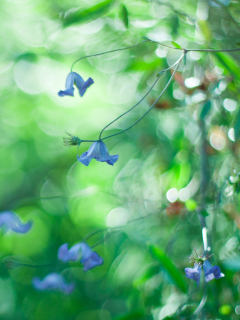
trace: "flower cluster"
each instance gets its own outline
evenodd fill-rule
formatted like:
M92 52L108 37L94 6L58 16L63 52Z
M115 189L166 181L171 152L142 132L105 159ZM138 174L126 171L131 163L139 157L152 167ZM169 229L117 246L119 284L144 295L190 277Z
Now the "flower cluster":
M202 271L202 266L204 271L205 277L205 281L208 282L214 279L218 279L225 276L221 271L219 267L220 266L212 266L210 262L206 259L198 256L195 260L194 267L192 268L185 268L185 273L187 278L195 280L197 283L198 286L199 284Z
M68 244L66 243L60 246L58 252L58 259L64 262L75 261L79 260L83 265L83 269L85 272L95 267L103 264L103 260L96 252L91 249L89 245L84 242L81 242L76 244L69 249L68 248ZM50 273L41 281L37 276L32 281L34 288L40 291L47 290L55 290L63 292L65 294L69 294L73 291L75 287L74 283L67 284L61 275L57 273Z

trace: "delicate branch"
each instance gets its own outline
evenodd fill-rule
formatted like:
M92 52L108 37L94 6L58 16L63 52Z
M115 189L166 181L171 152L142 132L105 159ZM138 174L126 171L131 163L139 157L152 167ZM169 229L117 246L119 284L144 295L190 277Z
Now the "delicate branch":
M132 107L128 110L119 116L102 129L99 136L99 141L101 138L101 136L104 130L123 116L130 112L131 111L142 102L145 98L151 91L157 83L160 77L160 75L174 67L181 59L181 58L174 63L174 64L169 67L165 69L160 71L158 74L158 78L156 80L145 95Z
M168 82L161 93L155 101L147 111L133 124L127 128L119 132L108 136L101 139L102 140L118 135L123 133L124 132L125 132L134 126L144 118L152 109L156 104L158 101L162 96L170 84L179 66L181 61L185 54L185 52L180 58L178 61L177 65L170 78Z
M71 73L73 68L73 67L77 62L86 58L93 57L106 54L115 52L124 50L139 46L140 45L146 42L149 42L149 40L144 40L144 41L135 45L123 48L116 49L100 53L84 56L78 59L74 62L73 63L71 67Z
M90 238L95 235L101 232L112 230L117 230L122 228L126 225L120 225L122 226L112 227L108 227L101 229L98 230L94 232L92 232L86 236L84 237L82 241L85 242ZM141 220L149 217L154 216L154 214L151 214L135 219L130 220L127 222L128 224L140 221ZM96 246L101 243L102 243L106 236L104 236L98 243L93 246L92 247L92 248Z
M152 40L146 37L142 37L145 39L146 39L151 42L156 43L160 45L171 49L185 51L186 53L189 52L193 51L200 52L229 52L240 51L240 48L232 49L193 49L179 48L173 47L166 45L154 40Z

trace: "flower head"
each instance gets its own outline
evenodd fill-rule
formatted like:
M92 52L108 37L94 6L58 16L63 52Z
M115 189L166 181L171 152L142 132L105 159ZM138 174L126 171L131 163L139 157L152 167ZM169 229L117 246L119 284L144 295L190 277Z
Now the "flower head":
M88 166L90 162L93 158L97 160L97 161L106 162L110 165L112 165L118 160L119 156L120 155L109 155L108 149L107 148L103 141L95 141L90 147L88 151L83 153L81 156L77 156L78 161L85 165L86 166Z
M72 73L69 73L66 79L65 90L60 90L57 94L61 97L68 95L69 96L74 96L74 86L73 88L74 82L79 91L79 95L82 97L86 91L87 88L94 83L93 79L91 78L87 78L89 79L85 82L81 76L75 72L70 72Z
M5 211L0 213L0 227L2 227L4 231L11 230L17 233L25 233L29 231L32 225L32 222L30 221L26 223L22 223L17 215L11 211Z
M64 261L64 262L81 260L80 261L83 265L83 271L87 271L95 267L103 264L103 259L94 251L84 242L81 242L77 244L68 249L68 243L64 244L59 248L58 253L58 259Z
M225 276L222 272L221 274L220 268L217 266L212 266L210 262L205 258L198 256L195 259L192 255L190 258L194 259L194 267L192 268L185 268L185 273L187 278L195 280L197 283L198 286L199 284L202 270L202 266L203 268L205 276L205 281L208 282L214 279L218 279Z
M67 284L61 275L57 273L49 273L42 281L37 277L33 278L33 282L32 280L33 285L36 289L40 291L47 290L57 290L61 291L66 294L69 294L74 290L75 286L73 283Z

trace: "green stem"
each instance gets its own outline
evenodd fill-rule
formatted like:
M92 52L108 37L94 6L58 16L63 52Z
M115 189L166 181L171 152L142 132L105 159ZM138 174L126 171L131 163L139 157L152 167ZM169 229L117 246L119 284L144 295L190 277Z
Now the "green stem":
M77 62L86 58L93 57L105 54L112 53L118 51L120 51L128 49L139 46L140 45L144 43L150 41L148 40L144 40L144 41L135 45L123 48L117 49L112 50L100 53L84 56L78 59L74 62L73 63L71 67L71 73L73 68L73 67Z
M106 139L123 133L124 132L125 132L134 126L139 122L151 111L158 101L162 96L170 84L178 68L181 61L185 54L185 51L184 53L180 58L178 61L177 65L170 78L168 82L161 93L155 101L147 111L133 124L127 128L123 130L122 131L108 136L101 139L101 140L105 140Z
M149 41L171 49L177 50L181 50L187 52L185 53L193 51L200 52L229 52L240 51L240 48L232 49L218 49L220 50L216 49L192 49L178 48L169 46L161 43L157 41L152 40L148 38L144 37L145 38Z
M119 119L123 116L130 112L131 111L142 102L145 98L151 91L157 83L160 77L160 74L162 74L167 71L174 67L178 62L180 59L174 63L174 64L169 67L165 69L160 71L156 80L145 95L143 96L141 100L136 103L135 105L125 112L119 116L102 129L99 135L99 141L101 138L101 136L104 130Z

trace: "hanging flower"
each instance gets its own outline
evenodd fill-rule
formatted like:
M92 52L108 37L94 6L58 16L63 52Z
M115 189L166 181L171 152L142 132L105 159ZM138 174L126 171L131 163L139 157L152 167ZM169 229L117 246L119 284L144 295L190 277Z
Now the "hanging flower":
M68 249L68 243L64 244L59 248L58 253L58 259L64 261L64 262L81 260L80 261L83 265L83 271L87 271L95 267L103 264L103 260L96 252L91 249L89 245L84 242L80 242Z
M0 227L2 227L4 231L5 232L9 230L11 230L17 233L25 233L29 231L32 226L32 222L30 221L26 223L22 223L17 215L11 211L4 211L0 213Z
M32 281L34 288L40 291L49 290L56 290L61 291L66 294L69 294L74 290L75 286L73 283L67 284L61 275L57 273L50 273L42 280L41 280L37 277L33 278L33 281Z
M214 279L218 279L225 276L221 271L219 267L215 265L216 266L212 266L210 262L206 259L198 255L196 259L192 256L190 257L194 259L194 267L192 268L185 268L185 273L187 278L195 280L197 283L198 286L199 284L202 270L202 266L203 268L205 276L205 281L208 282Z
M87 152L84 152L81 156L77 156L78 161L85 165L87 167L92 159L96 159L97 161L106 162L110 165L112 165L118 160L119 156L120 155L109 155L108 149L107 148L103 141L97 141L92 144Z
M93 79L91 78L87 78L89 79L85 82L81 76L75 72L70 72L72 73L69 73L66 79L65 90L60 90L57 94L61 97L68 95L69 96L74 96L74 86L73 88L74 82L79 91L79 95L82 97L86 91L86 89L94 83Z

